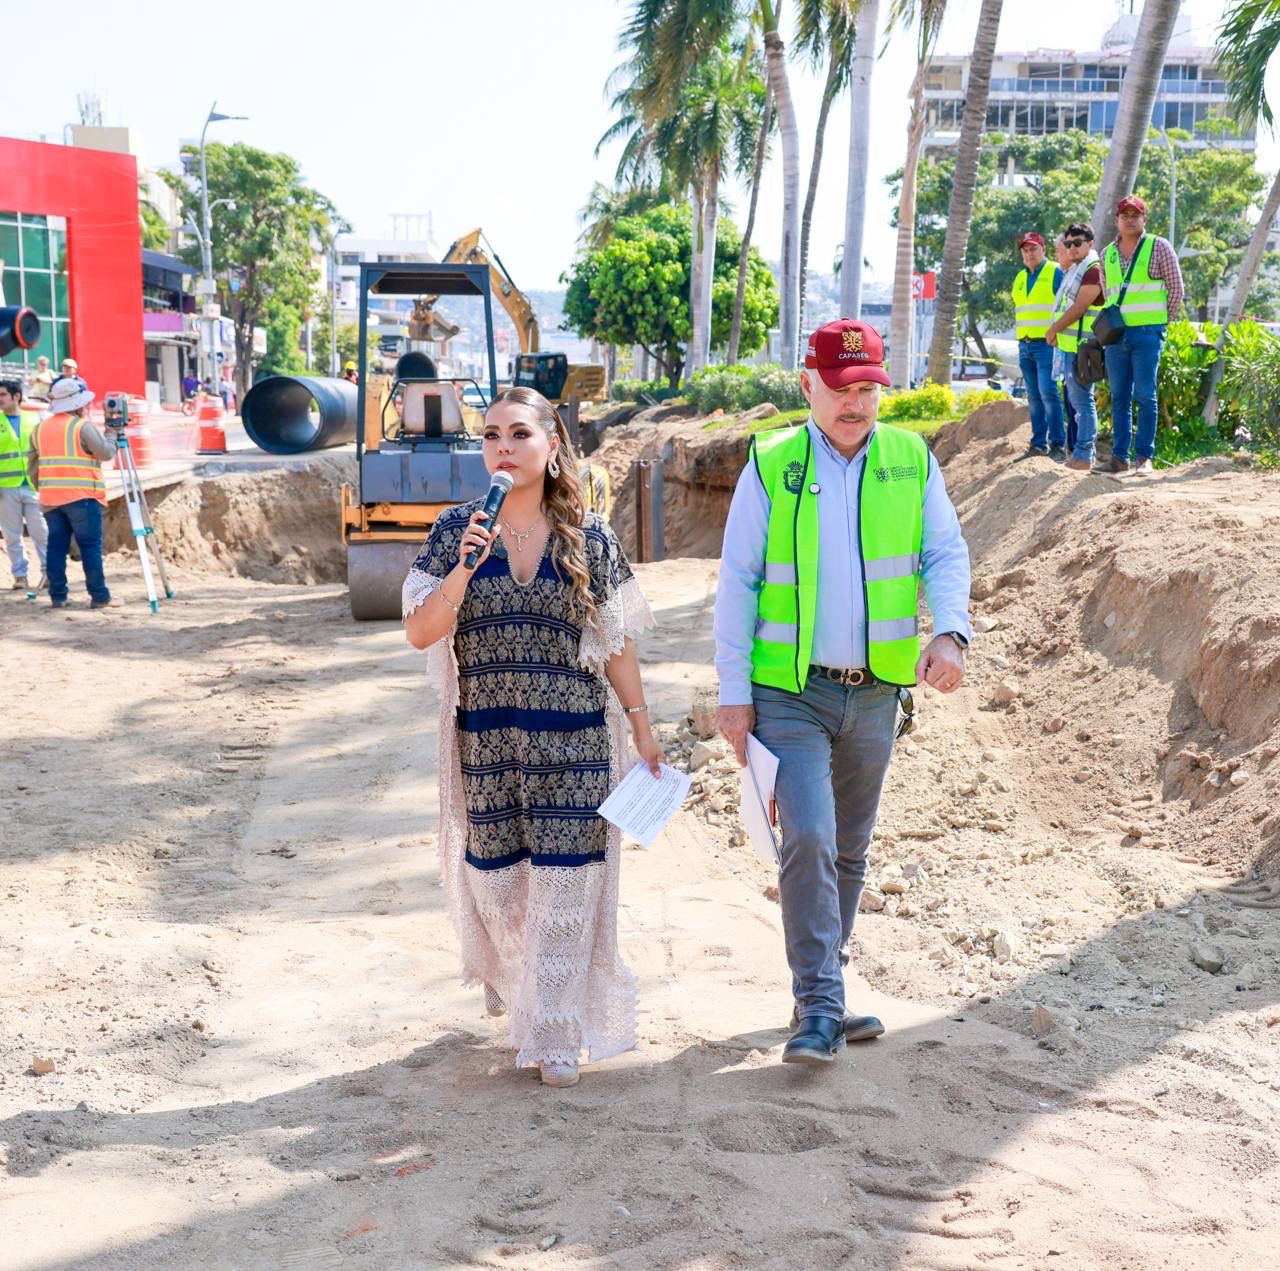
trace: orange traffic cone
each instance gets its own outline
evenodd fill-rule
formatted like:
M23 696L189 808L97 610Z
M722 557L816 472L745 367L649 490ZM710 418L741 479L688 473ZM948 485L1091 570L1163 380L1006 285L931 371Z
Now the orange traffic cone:
M227 453L225 432L222 423L224 408L220 397L202 394L199 399L196 413L196 417L199 427L197 453L204 455L223 454Z

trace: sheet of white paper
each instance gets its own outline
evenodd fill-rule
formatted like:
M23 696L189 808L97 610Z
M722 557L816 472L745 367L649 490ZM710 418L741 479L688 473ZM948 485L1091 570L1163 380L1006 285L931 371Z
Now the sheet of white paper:
M646 849L673 817L687 796L692 782L691 776L664 764L660 766L660 776L656 779L643 763L637 763L600 806L598 813Z
M777 866L780 862L776 829L770 824L769 807L773 798L779 760L752 734L747 734L747 767L741 770L741 818L752 845L766 864Z

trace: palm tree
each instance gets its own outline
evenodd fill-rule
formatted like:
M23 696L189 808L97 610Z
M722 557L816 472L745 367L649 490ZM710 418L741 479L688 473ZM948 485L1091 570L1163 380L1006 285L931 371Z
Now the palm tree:
M1115 237L1115 210L1118 199L1132 191L1151 122L1154 103L1161 78L1168 45L1180 5L1180 0L1146 0L1123 79L1113 135L1092 219L1099 248Z
M750 248L754 229L760 183L767 151L769 135L774 122L771 97L766 87L763 96L760 124L752 171L748 213L739 256L737 286L726 357L728 364L737 364L741 334Z
M841 311L844 316L860 317L864 236L871 118L871 79L875 57L875 46L879 12L879 0L862 0L856 23L853 67L851 72L850 135L846 201L846 214L842 261L847 263L841 274Z
M797 33L796 48L807 55L815 68L820 62L825 48L827 55L827 68L815 134L808 186L801 218L798 278L799 288L798 303L799 339L803 341L806 324L804 315L810 230L823 155L825 130L830 110L835 99L848 85L851 77L857 17L862 0L801 0Z
M1265 77L1270 60L1280 47L1280 0L1237 0L1226 12L1216 40L1217 65L1224 76L1239 114L1245 121L1261 120L1267 127L1274 128L1274 115L1266 94ZM1205 415L1210 426L1216 426L1218 411L1217 389L1224 369L1224 350L1230 324L1240 321L1262 260L1271 228L1280 212L1280 172L1276 175L1240 269L1227 314L1218 337L1216 361L1212 364Z
M924 83L942 23L947 0L893 0L889 17L890 26L898 25L915 30L917 65L911 88L912 107L909 119L907 152L902 175L898 209L897 244L890 335L890 377L895 387L905 387L910 383L912 320L912 278L914 270L914 235L916 208L916 178L925 124Z
M578 241L586 251L594 251L604 246L613 236L617 222L624 217L639 215L659 205L670 201L669 193L661 182L655 186L647 183L612 189L599 182L595 182L585 205L578 214L582 227Z
M971 60L948 214L941 268L941 278L928 365L928 377L936 383L944 384L950 382L953 344L966 254L977 185L978 164L1003 0L983 0Z

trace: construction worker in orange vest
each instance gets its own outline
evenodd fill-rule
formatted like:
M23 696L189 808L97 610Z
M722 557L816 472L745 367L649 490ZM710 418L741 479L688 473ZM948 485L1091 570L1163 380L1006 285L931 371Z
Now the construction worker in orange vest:
M27 470L37 490L48 528L47 569L50 599L54 608L65 608L68 602L66 559L73 535L78 545L93 610L121 605L108 591L103 568L103 512L107 501L101 464L116 454L114 431L101 432L79 414L92 403L94 395L77 376L60 377L50 389L50 415L40 423L32 439Z

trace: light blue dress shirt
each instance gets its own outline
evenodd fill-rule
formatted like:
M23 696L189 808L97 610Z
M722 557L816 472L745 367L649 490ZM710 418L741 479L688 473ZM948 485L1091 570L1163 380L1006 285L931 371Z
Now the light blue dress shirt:
M819 524L818 602L811 662L841 670L866 667L864 587L859 543L858 488L866 457L866 445L850 460L844 459L810 417L806 425L813 441ZM748 462L738 481L726 522L714 622L721 706L751 704L751 657L765 557L771 501L760 480L754 462ZM969 639L970 560L955 509L947 495L941 470L930 454L924 496L921 565L926 598L936 632L955 631Z

